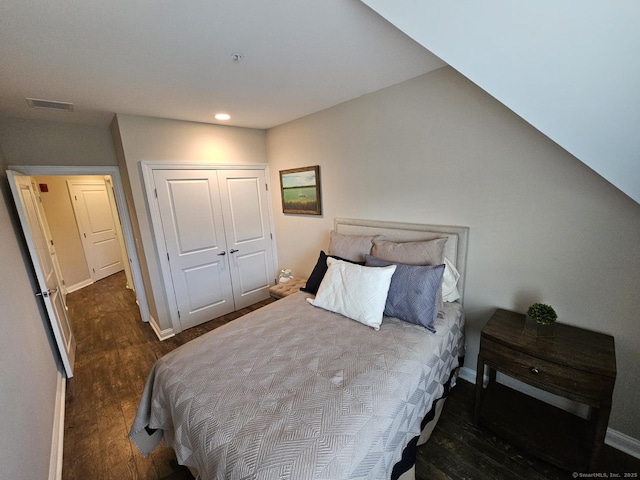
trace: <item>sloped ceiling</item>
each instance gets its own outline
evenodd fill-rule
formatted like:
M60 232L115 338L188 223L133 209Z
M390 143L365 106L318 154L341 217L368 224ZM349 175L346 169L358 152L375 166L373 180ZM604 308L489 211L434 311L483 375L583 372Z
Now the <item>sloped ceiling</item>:
M632 0L609 2L586 0L519 2L500 0L489 2L416 0L361 0L368 6L504 104L640 204L640 2Z

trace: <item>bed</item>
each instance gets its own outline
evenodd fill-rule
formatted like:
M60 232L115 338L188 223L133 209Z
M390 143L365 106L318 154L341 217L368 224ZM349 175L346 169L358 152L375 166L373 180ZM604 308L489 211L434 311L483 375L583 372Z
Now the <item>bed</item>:
M129 437L145 456L162 441L174 448L178 462L189 467L203 479L365 479L414 478L415 447L428 439L464 355L464 315L463 304L468 228L344 219L335 219L324 276L315 294L302 291L288 296L199 337L159 359L150 372ZM382 244L387 247L439 243L447 266L429 270L429 276L454 271L457 300L441 302L445 284L440 282L430 329L386 314L377 326L353 319L319 304L319 300L341 296L330 279L342 278L345 295L351 295L361 281L369 287L373 284L369 275L394 279L405 263L363 266L339 254L353 254L354 242L371 237L380 253ZM365 262L380 261L378 257L367 254ZM425 266L407 269L414 273ZM390 306L382 300L385 313ZM395 286L387 283L388 293ZM379 303L377 298L366 303Z

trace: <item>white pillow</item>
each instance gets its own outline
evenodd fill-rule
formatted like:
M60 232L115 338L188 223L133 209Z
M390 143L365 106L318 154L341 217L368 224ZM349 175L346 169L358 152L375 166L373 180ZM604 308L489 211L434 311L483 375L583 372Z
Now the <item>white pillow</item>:
M457 283L460 277L460 275L458 271L448 259L444 258L445 268L442 283L442 298L444 302L454 302L461 297L457 288Z
M320 285L315 299L306 299L310 304L345 316L378 330L382 322L384 310L392 276L396 269L396 265L384 267L368 267L350 263L328 257L327 261L328 269Z

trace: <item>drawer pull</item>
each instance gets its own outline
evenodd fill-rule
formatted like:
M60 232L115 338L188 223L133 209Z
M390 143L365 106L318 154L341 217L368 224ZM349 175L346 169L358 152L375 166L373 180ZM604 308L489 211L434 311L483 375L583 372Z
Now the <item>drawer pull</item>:
M540 373L539 369L535 367L531 367L530 370L530 372L536 375Z

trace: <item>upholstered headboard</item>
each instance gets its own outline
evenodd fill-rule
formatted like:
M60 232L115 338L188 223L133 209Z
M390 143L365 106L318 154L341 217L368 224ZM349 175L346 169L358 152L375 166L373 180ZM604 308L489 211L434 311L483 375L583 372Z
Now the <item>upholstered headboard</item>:
M386 240L401 242L425 240L448 237L445 246L445 256L456 268L460 275L457 286L462 302L464 298L464 292L466 268L466 262L469 228L467 227L421 224L394 222L339 218L335 218L334 223L334 230L339 233L347 235L381 235Z

